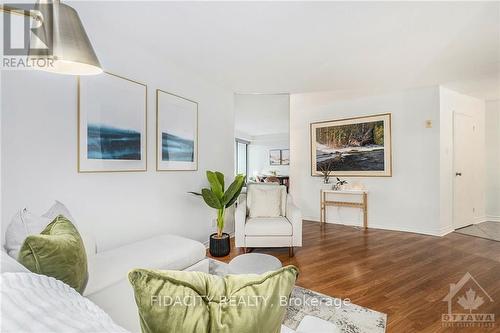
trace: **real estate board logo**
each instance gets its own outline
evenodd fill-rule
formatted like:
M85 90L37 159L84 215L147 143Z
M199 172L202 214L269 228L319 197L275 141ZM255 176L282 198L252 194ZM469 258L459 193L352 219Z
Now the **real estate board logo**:
M3 69L24 69L34 67L45 67L52 66L53 42L53 26L51 17L53 5L42 3L35 4L23 3L3 4L3 52L2 65Z
M480 308L488 303L494 302L490 295L486 292L471 274L468 272L455 284L450 284L449 288L449 293L441 300L448 303L448 312L442 314L442 325L445 327L474 327L491 328L495 326L495 313L485 313L481 312Z

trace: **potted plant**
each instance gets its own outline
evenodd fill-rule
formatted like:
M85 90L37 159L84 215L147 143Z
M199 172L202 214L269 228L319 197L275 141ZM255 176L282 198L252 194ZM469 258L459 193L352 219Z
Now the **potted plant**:
M229 187L225 189L224 175L220 172L216 171L207 171L206 175L211 188L202 188L201 193L191 192L190 193L201 196L208 206L217 210L217 232L210 235L209 249L211 256L219 257L228 255L230 251L230 239L229 234L223 232L225 220L225 211L235 203L239 195L244 184L245 179L245 175L237 175Z
M330 183L330 179L332 172L333 171L329 168L331 163L330 164L330 160L325 163L321 164L318 168L323 178L323 182L324 184L328 184Z
M340 153L336 153L333 157L331 157L325 161L318 163L318 167L317 167L320 174L322 175L324 184L330 184L330 179L333 175L333 171L335 170L336 163L337 163L344 160L344 156Z

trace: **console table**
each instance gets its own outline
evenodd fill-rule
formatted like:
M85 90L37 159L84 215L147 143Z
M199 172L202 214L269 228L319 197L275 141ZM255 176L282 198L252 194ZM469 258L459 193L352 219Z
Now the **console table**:
M367 198L368 192L364 190L323 190L323 188L320 192L320 224L322 228L326 222L326 212L327 206L334 206L356 208L360 208L363 213L363 226L365 230L368 224L367 215ZM361 201L356 202L344 201L333 200L329 200L328 195L329 194L351 196L356 196L361 197Z

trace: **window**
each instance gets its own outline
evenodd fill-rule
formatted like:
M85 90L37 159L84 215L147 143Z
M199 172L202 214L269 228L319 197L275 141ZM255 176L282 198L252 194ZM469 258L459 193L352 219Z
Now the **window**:
M248 164L247 158L248 154L247 150L249 142L240 139L236 139L236 145L235 154L236 152L235 161L236 161L235 172L237 174L242 174L246 176L247 174L247 162Z

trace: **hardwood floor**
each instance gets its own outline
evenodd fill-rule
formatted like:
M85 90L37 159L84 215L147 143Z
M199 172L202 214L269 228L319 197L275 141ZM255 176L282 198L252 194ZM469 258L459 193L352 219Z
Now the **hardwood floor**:
M280 259L284 265L293 264L300 269L297 285L335 297L349 298L353 303L388 314L388 332L500 332L500 242L454 233L441 237L373 229L363 230L347 226L327 224L324 231L320 231L319 223L305 221L303 228L303 248L295 248L295 257L289 258L287 249L255 249L254 252L271 254ZM448 294L450 284L458 282L467 271L472 275L492 298L493 302L486 301L480 308L480 313L495 313L496 323L493 328L442 328L441 315L447 312L447 303L441 300ZM234 248L234 242L230 256L216 259L227 262L242 252Z

